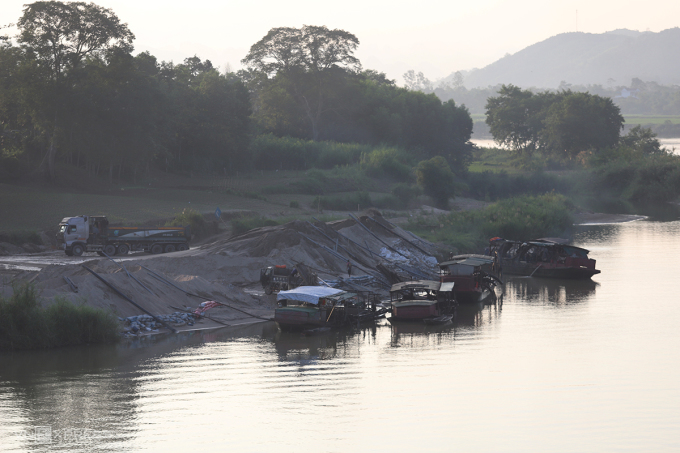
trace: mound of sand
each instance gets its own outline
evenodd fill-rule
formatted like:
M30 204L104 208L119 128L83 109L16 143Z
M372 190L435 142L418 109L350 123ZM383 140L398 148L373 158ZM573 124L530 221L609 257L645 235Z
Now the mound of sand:
M180 309L195 308L202 302L212 300L229 305L209 310L208 315L224 323L233 324L257 321L272 318L276 297L264 295L259 283L260 268L280 264L293 265L301 263L318 276L320 280L344 289L365 290L387 295L391 279L397 278L436 278L436 261L437 247L389 223L376 212L372 215L329 223L297 220L281 226L257 228L239 236L221 238L188 251L162 255L150 255L114 261L99 257L80 265L50 265L31 277L41 290L43 298L48 302L58 296L76 302L113 310L118 316L125 317L142 314L141 310L125 299L82 266L86 266L150 313L167 315ZM352 277L348 278L346 268L348 259L353 265Z

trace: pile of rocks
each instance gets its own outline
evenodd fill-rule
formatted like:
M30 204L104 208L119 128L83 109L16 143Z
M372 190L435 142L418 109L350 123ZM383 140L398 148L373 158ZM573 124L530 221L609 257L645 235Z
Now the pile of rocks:
M164 327L162 323L157 322L151 315L141 315L124 318L119 318L124 325L123 334L127 336L132 335L137 335L152 332L157 332ZM194 313L177 312L167 315L158 315L155 317L171 326L180 327L185 325L189 326L193 326L197 317Z

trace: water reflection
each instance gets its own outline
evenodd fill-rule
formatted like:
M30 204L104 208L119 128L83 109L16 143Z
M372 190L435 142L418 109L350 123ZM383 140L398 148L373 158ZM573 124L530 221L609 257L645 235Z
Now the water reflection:
M579 228L575 244L590 249L602 272L590 281L555 280L508 276L502 305L460 307L452 323L433 327L418 323L392 325L385 319L377 324L310 337L298 333L280 332L274 323L143 339L118 345L0 355L0 451L184 451L188 450L253 451L347 450L392 451L450 451L453 445L464 451L616 451L677 450L677 432L680 427L678 365L680 307L673 284L654 283L655 309L661 309L662 316L649 315L650 282L658 282L661 271L674 275L680 253L680 222L643 221L619 225L600 225ZM97 441L84 446L68 443L38 445L19 435L37 426L50 426L56 431L82 427L94 430Z
M508 277L505 286L505 300L522 301L525 303L536 303L556 305L563 305L583 302L588 300L593 297L599 284L591 279L577 280L543 279L545 278L521 277Z

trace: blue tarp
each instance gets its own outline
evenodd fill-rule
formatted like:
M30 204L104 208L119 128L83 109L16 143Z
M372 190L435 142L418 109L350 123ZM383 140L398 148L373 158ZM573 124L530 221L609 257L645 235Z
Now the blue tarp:
M286 300L294 300L308 303L316 305L319 303L319 299L338 295L344 293L345 291L333 288L318 286L302 286L291 290L278 292L277 301Z

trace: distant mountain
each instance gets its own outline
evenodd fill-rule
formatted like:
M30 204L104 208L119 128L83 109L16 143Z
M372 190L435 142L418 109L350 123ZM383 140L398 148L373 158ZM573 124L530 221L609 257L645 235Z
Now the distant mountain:
M656 33L632 31L624 29L598 34L576 32L560 34L528 47L512 55L508 55L481 69L473 70L465 75L464 84L465 88L485 87L500 84L512 84L526 88L557 88L562 81L576 85L599 84L628 85L634 77L646 81L653 81L663 85L680 84L680 28L676 27ZM453 74L444 80L453 79Z

